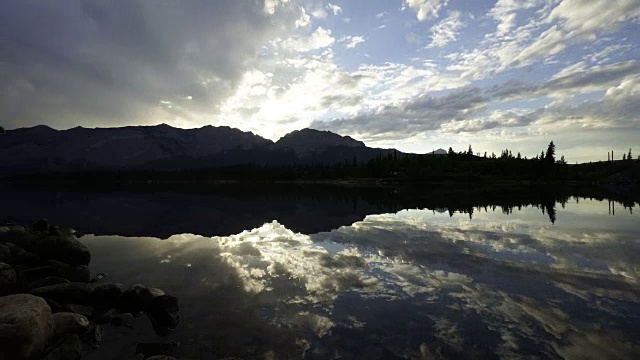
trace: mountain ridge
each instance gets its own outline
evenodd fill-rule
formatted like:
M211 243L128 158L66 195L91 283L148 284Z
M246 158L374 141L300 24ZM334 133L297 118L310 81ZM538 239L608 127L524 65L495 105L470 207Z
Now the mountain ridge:
M253 133L226 126L207 126L191 129L176 128L166 124L148 126L132 126L105 128L93 128L77 127L64 130L57 130L45 125L9 130L0 137L0 162L8 172L77 171L97 169L112 170L170 170L214 168L250 163L265 166L279 166L304 163L334 163L353 160L367 161L377 156L399 151L392 149L380 149L368 147L361 141L327 131L308 129L295 130L285 135L275 142Z

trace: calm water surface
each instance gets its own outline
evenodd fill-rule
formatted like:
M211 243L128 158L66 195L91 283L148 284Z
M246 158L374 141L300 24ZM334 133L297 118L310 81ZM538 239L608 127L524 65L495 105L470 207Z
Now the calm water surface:
M428 210L412 209L368 215L361 220L326 231L310 233L294 232L276 218L228 236L200 236L196 234L176 234L164 240L151 237L97 236L87 234L80 239L92 249L92 270L108 272L110 282L139 283L164 289L180 298L182 322L175 332L161 341L179 341L173 356L216 359L231 356L253 358L362 359L506 358L637 359L640 355L640 222L637 214L619 204L614 204L615 216L608 201L570 198L564 205L556 204L550 221L549 207L529 206L510 208L476 207L471 214L445 209ZM131 355L136 342L157 341L144 318L135 327L107 336L103 345L114 358Z

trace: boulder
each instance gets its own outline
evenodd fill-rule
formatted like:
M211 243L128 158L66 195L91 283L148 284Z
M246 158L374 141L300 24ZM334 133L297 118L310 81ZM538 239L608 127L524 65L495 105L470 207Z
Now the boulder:
M56 271L55 267L51 266L36 266L36 267L20 265L15 268L17 272L19 283L25 286L37 280L56 275Z
M8 262L11 258L11 250L6 246L2 244L0 244L0 262Z
M94 321L99 324L110 324L116 326L125 326L129 327L133 321L134 317L131 313L122 313L115 309L110 309L106 310L100 311L94 313Z
M103 326L93 323L91 323L87 330L81 335L81 340L86 344L94 348L98 348L103 336Z
M172 353L177 346L181 345L177 342L172 342L170 343L138 343L136 346L136 354L142 354L145 359L150 357L157 356L166 356Z
M27 251L21 247L15 244L9 242L4 244L11 252L11 257L9 263L13 265L29 265L36 266L40 264L40 257Z
M43 357L42 360L75 360L80 359L81 355L81 342L80 337L76 334L70 334L63 337L47 349L48 354Z
M154 331L160 336L167 336L178 324L180 319L179 316L179 307L177 298L170 295L163 295L152 299L147 306L146 313L152 323Z
M17 280L17 276L15 270L8 264L0 262L0 296L2 296L14 293L16 289Z
M51 309L52 313L65 312L73 312L73 309L68 305L58 301L48 298L44 297L46 298L43 298L47 303Z
M30 231L24 226L12 225L14 226L10 226L0 227L0 242L5 243L11 243L19 246L22 248L27 249L33 244L37 237L34 233Z
M70 283L70 281L64 278L54 276L50 276L32 282L27 285L27 290L31 290L37 288L42 287L59 284Z
M88 248L84 244L80 242L72 235L66 234L62 235L48 235L38 239L37 241L34 241L33 246L27 249L40 256L44 259L57 260L72 265L88 265L90 261L90 253Z
M49 307L46 302L42 298L27 294L19 294L2 297L0 297L0 359L25 359L34 358L40 356L52 334L53 328L53 316Z
M90 324L88 319L85 316L70 312L61 312L53 314L54 326L53 334L54 338L59 338L69 334L83 334L88 328Z
M63 303L72 304L89 304L89 295L91 288L91 284L76 282L69 282L71 283L66 283L51 285L33 289L29 291L30 294L46 298L49 298Z
M89 295L90 299L90 304L96 309L100 310L105 309L109 309L118 306L120 298L124 292L124 286L121 284L117 284L107 283L105 284L93 285Z
M89 267L85 265L81 265L73 266L57 260L48 260L43 263L49 266L53 266L55 269L55 276L61 277L69 280L72 282L89 282L91 277Z
M162 355L156 355L158 356L153 356L146 359L147 360L178 360L175 358L170 356Z
M120 297L118 305L118 309L122 312L136 313L145 310L148 303L154 297L151 291L143 285L139 284L135 284L126 289Z

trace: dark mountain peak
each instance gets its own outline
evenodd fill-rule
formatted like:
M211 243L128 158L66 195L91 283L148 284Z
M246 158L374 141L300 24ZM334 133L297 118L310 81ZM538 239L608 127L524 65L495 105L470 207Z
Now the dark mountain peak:
M343 136L331 132L305 128L306 129L296 130L285 135L276 142L276 147L281 148L290 148L300 155L305 155L315 151L319 151L324 150L330 147L365 147L365 144L348 136Z

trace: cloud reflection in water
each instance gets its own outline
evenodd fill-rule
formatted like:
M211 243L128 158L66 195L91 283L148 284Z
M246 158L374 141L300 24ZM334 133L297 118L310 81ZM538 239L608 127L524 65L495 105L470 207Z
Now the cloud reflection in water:
M308 235L293 232L275 221L233 236L206 238L190 235L177 236L153 245L163 249L153 255L146 251L147 255L169 265L177 261L192 264L191 268L181 270L202 281L192 285L214 289L226 286L229 281L236 282L242 292L237 294L260 309L260 315L272 329L291 329L296 339L288 344L303 347L307 358L324 358L338 354L344 357L377 354L382 358L494 357L519 358L526 356L585 358L635 358L640 351L639 344L633 334L640 334L640 291L636 258L640 253L639 226L628 225L633 216L602 217L582 210L596 202L584 201L579 204L567 204L567 210L558 214L565 219L552 225L536 209L524 208L509 215L493 212L476 212L471 221L466 214L450 215L422 210L368 216L362 221L332 231ZM189 259L196 255L218 264L201 267L202 262ZM210 266L229 274L211 279ZM194 307L199 307L197 295L191 300ZM189 246L194 252L183 252Z

